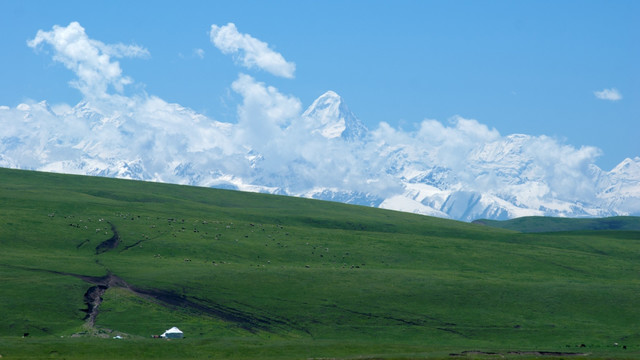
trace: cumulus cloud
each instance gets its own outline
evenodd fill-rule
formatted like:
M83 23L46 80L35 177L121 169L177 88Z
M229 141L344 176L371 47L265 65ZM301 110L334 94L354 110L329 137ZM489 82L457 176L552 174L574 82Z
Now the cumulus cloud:
M257 82L253 77L245 74L240 74L237 80L232 83L232 89L243 96L243 103L238 110L239 122L250 122L254 125L258 123L269 123L278 125L282 125L288 120L299 114L301 107L300 101L294 97L281 94L275 87L268 86L261 82Z
M223 26L212 25L210 32L210 40L222 53L234 56L236 60L243 66L247 68L259 68L277 76L288 78L293 78L295 70L295 63L291 62L287 62L281 54L271 49L268 44L255 38L248 34L239 33L234 23L229 23Z
M106 95L109 86L113 86L116 91L122 92L124 86L133 82L130 78L122 75L122 71L118 62L111 58L134 57L145 57L149 56L148 50L136 45L113 44L109 45L89 38L84 29L78 22L73 22L65 27L55 25L51 31L39 30L34 39L28 40L27 45L35 49L46 43L52 47L54 51L53 59L63 64L77 75L78 79L70 83L81 91L85 97L102 97Z
M299 115L301 108L301 102L295 97L282 94L276 88L257 81L251 76L240 73L238 79L233 82L231 88L243 98L242 103L238 105L237 114L238 121L234 131L235 141L261 153L266 153L266 161L263 154L262 159L268 164L288 157L285 149L285 155L279 151L290 146L285 140L284 129L289 123Z
M622 99L622 96L618 90L614 88L610 88L612 89L604 89L601 91L595 91L594 94L597 98L602 100L617 101Z

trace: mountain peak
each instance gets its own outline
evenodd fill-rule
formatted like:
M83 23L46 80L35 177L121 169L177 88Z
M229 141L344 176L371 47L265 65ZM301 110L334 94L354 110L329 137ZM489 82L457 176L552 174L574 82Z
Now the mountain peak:
M303 113L302 117L309 117L322 111L329 113L333 115L339 115L340 110L346 110L344 109L340 109L341 107L346 108L343 101L342 97L335 92L331 90L329 90L317 98L307 110Z
M340 95L335 92L331 90L328 90L317 99L316 101L321 100L321 99L326 101L327 100L342 101L342 99Z
M301 116L314 133L318 133L327 138L342 138L350 141L362 138L367 131L366 127L348 108L341 97L336 92L329 90L316 99L313 103Z

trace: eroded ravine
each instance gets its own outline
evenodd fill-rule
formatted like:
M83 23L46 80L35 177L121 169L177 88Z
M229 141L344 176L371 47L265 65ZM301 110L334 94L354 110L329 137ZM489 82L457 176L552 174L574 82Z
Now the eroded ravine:
M84 302L88 308L82 309L86 314L84 319L88 327L92 328L95 324L96 319L99 313L99 308L103 300L104 293L111 287L120 287L129 288L129 285L122 279L110 273L103 277L93 277L74 274L67 274L69 275L77 277L89 283L94 284L84 293Z

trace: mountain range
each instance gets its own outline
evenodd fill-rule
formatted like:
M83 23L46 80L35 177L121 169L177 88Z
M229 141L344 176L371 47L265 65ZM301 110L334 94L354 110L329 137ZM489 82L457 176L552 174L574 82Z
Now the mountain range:
M524 216L596 217L619 215L640 215L640 157L627 158L609 172L593 164L594 148L575 149L547 137L516 134L504 136L473 120L454 118L449 127L427 119L414 131L399 131L382 122L377 129L369 130L350 110L338 94L329 90L317 99L300 115L275 123L267 118L234 124L215 121L190 109L152 97L128 98L118 96L84 101L74 107L52 109L46 102L19 105L15 108L0 107L0 120L5 124L0 133L0 166L5 167L154 181L290 195L357 204L467 221L483 218L500 220Z

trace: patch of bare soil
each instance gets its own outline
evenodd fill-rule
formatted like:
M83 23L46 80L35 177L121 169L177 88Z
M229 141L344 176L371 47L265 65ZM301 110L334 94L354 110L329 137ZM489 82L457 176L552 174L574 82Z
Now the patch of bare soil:
M101 254L110 250L117 248L120 242L120 237L115 226L111 223L108 223L111 225L111 229L113 233L113 236L107 240L104 241L97 246L96 247L96 255Z
M103 277L94 277L72 274L68 274L76 277L95 285L88 289L84 295L84 302L87 306L87 308L82 310L87 314L84 319L88 328L92 328L94 326L96 318L99 313L99 307L103 300L102 296L111 286L125 287L129 286L120 278L110 273Z
M102 301L102 296L108 287L101 285L97 285L89 288L84 295L84 301L87 306L83 311L87 313L84 319L89 327L93 327L98 313L98 308Z

